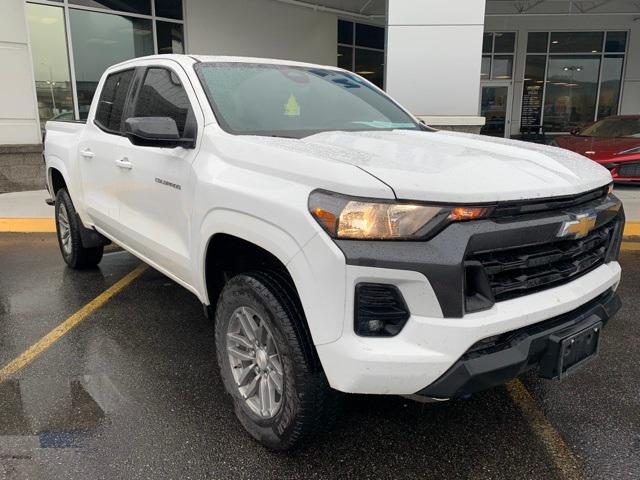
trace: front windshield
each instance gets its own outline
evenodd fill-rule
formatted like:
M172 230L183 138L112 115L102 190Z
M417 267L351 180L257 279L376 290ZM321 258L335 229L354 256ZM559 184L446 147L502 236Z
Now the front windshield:
M365 130L420 129L413 119L392 101L362 79L347 72L328 69L278 65L242 63L205 63L197 65L197 72L220 124L226 130L235 134L266 135L299 138L319 132L337 130L360 131Z
M580 136L584 136L610 138L622 137L629 138L640 138L640 117L630 117L628 118L609 118L599 121L580 132Z

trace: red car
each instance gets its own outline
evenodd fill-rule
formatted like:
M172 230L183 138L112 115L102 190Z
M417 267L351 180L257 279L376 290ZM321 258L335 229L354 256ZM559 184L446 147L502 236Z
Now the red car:
M626 115L624 116L611 116L597 122L579 131L572 131L571 136L559 136L553 141L552 145L567 149L583 155L599 163L610 170L615 182L640 182L640 115Z

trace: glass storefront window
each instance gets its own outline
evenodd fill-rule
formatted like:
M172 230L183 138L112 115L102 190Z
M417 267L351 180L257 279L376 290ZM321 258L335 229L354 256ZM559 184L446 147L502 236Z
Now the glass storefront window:
M626 48L626 42L627 32L607 32L605 44L605 52L610 53L621 53L625 52Z
M155 0L155 15L158 17L162 17L181 20L183 17L183 11L182 0Z
M549 32L530 32L528 35L527 49L527 53L547 53L548 41Z
M624 57L619 54L614 56L605 56L603 62L601 77L601 83L598 110L598 120L612 115L616 115L618 111L619 100L621 87L622 74L624 61Z
M338 67L348 70L353 70L353 49L349 47L342 46L338 46L338 61L337 63Z
M83 10L70 9L70 22L78 100L78 107L81 112L89 107L99 80L105 69L112 65L125 60L154 53L153 37L151 20Z
M481 79L486 80L490 79L491 69L491 56L489 55L483 55L482 59L481 68Z
M597 32L529 32L524 82L521 127L541 126L549 133L569 132L573 127L581 128L602 118L618 114L628 32L621 31ZM550 43L546 45L546 38Z
M151 0L128 0L124 1L120 0L69 0L69 3L89 7L121 11L139 14L150 15L151 13Z
M491 78L497 80L506 80L512 78L513 64L513 55L497 55L493 57L493 61L492 74Z
M544 89L546 62L546 56L542 55L528 55L526 60L523 92L521 124L522 127L540 126L542 117L542 101Z
M42 122L55 116L59 119L75 119L74 106L76 102L80 120L86 118L99 79L107 67L125 60L155 53L186 53L183 15L183 0L45 0L29 0L26 4L39 115ZM153 24L156 28L156 44L154 45ZM65 12L68 12L69 18L65 19Z
M513 53L515 50L515 32L496 32L495 34L494 53Z
M507 112L509 88L508 86L482 86L481 99L480 115L486 118L485 124L481 129L481 134L491 136L504 137L506 125Z
M337 65L341 68L356 72L379 87L384 88L385 28L373 25L356 23L338 19L338 30Z
M62 7L31 4L26 4L27 19L29 28L39 116L42 125L51 118L73 119L73 99L65 30L64 11Z
M156 24L156 32L158 51L159 54L180 54L184 53L184 44L183 25L178 23L157 21Z
M355 28L356 32L355 43L356 46L372 48L382 50L385 48L385 29L377 26L357 23Z
M552 32L551 36L550 53L597 53L602 51L604 34L603 32Z
M493 33L489 32L485 32L483 35L483 41L482 52L485 53L492 53L493 49Z
M356 48L355 51L355 72L381 88L382 87L384 74L384 52L380 51Z
M547 130L561 132L593 122L595 114L601 56L559 56L549 58L544 109L544 123Z
M481 80L508 80L512 78L513 70L515 48L516 36L515 32L485 32L483 38L483 54L481 68Z
M353 23L348 21L338 20L338 43L341 44L349 44L349 45L353 44Z

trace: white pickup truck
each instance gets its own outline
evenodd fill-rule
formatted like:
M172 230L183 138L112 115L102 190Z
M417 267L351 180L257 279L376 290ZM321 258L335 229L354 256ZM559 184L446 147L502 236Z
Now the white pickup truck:
M620 306L615 291L622 275L617 261L624 222L622 204L612 193L609 171L578 155L558 148L429 129L370 82L352 73L333 67L264 59L171 55L139 58L110 67L100 81L85 124L54 121L46 125L45 151L48 188L55 201L59 243L63 258L71 268L93 267L100 262L104 245L112 240L195 294L215 321L216 350L221 374L243 427L264 445L278 450L292 447L334 416L337 392L414 395L429 399L459 398L506 381L534 368L543 378L561 378L597 355L601 328Z

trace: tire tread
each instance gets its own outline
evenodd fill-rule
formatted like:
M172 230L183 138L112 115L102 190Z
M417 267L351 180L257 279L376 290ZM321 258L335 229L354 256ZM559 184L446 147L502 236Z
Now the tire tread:
M80 270L85 269L92 268L98 265L103 257L104 247L102 246L86 248L82 245L82 240L79 228L83 228L78 219L74 205L66 188L62 188L57 192L55 201L56 231L62 256L69 267ZM59 228L57 222L58 210L61 203L65 205L67 212L72 238L72 253L65 256L60 239Z
M304 314L292 281L286 273L275 270L258 270L247 272L233 277L226 285L215 313L218 318L224 298L224 291L239 284L249 286L266 302L276 318L280 320L279 324L289 344L296 378L298 410L293 426L278 445L266 445L270 448L278 450L288 450L299 446L315 434L325 431L334 424L340 413L341 398L339 393L331 388L322 369L305 323ZM218 347L217 352L219 365L222 365L221 358L222 353Z

